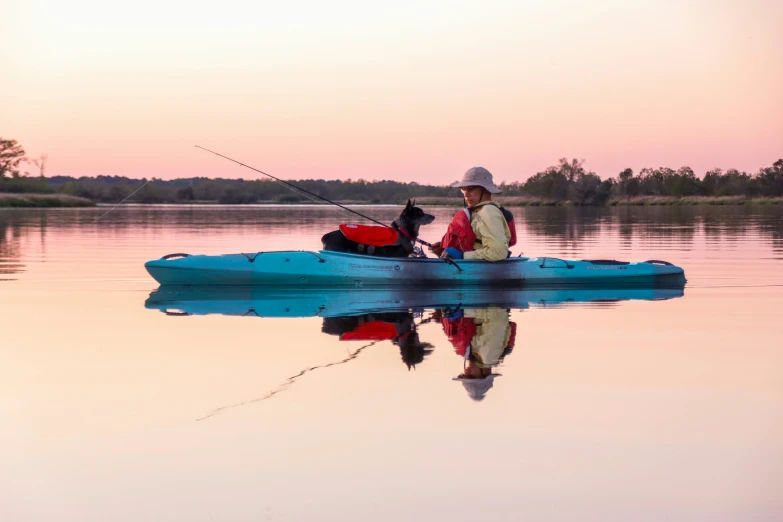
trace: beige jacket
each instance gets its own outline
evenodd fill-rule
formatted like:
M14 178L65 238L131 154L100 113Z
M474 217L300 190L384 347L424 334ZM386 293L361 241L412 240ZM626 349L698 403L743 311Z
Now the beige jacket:
M508 247L511 235L508 225L499 208L489 202L484 202L474 207L471 218L471 228L481 242L476 242L473 250L464 253L464 259L481 259L489 261L499 261L508 258Z

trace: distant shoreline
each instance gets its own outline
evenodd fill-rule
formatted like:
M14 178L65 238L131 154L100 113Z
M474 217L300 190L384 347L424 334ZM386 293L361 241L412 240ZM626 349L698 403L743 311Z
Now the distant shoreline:
M494 199L501 204L510 207L549 207L594 206L598 207L619 206L699 206L704 205L715 206L738 205L772 205L783 204L783 197L765 198L753 198L742 196L694 196L680 197L654 196L642 196L623 198L612 198L602 205L583 205L569 200L563 201L533 197L505 197L501 196ZM90 199L60 194L0 193L0 208L49 208L111 206L116 205L112 203L98 203ZM202 206L273 207L322 206L328 204L316 205L299 202L262 201L241 204L221 203L215 201L195 201L179 203L165 203L166 206ZM462 201L457 197L416 197L416 204L420 206L435 206L462 207ZM340 205L372 206L376 207L397 206L396 204L379 204L368 201L346 200L336 200ZM139 203L129 202L120 206L133 207L160 206L160 203Z
M600 207L623 206L687 206L710 205L716 206L727 205L766 205L783 204L783 197L765 198L753 198L742 196L695 196L679 197L657 196L641 196L622 198L610 198L606 203L599 205L582 205L577 202L566 200L560 200L532 197L505 197L501 196L492 199L505 206L512 207L540 206L555 207L573 207L577 206ZM424 197L416 199L417 205L433 205L462 207L462 202L457 198L430 198Z
M95 202L85 198L71 196L60 194L11 193L0 193L0 208L52 208L75 207L93 207L97 206Z

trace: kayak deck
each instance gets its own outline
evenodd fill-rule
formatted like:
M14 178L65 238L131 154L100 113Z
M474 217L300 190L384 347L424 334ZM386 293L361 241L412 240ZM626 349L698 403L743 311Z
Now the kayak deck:
M205 255L173 254L146 263L145 267L152 277L162 285L254 285L276 287L364 287L408 285L431 286L500 286L519 287L537 284L584 284L610 282L615 283L653 283L663 278L684 279L684 269L663 261L647 261L632 263L607 260L566 260L549 257L532 258L524 257L511 258L497 262L478 260L460 260L450 263L438 258L387 258L328 251L275 251L211 256Z

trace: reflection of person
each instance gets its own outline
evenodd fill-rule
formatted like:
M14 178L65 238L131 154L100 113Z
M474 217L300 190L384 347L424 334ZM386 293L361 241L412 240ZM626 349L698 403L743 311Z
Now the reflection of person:
M492 372L492 368L498 365L513 348L515 342L516 324L510 321L508 311L498 307L489 307L482 309L469 309L448 313L440 316L444 331L458 354L464 357L465 364L463 372L454 379L462 383L469 396L476 401L482 400L487 392L493 385L494 378L499 375Z
M498 205L492 202L492 195L501 192L493 183L492 173L482 167L474 167L465 172L462 179L451 186L461 189L467 208L456 213L442 240L433 244L429 249L441 257L449 256L456 259L481 259L491 261L499 261L507 258L509 253L509 245L512 235L507 221Z

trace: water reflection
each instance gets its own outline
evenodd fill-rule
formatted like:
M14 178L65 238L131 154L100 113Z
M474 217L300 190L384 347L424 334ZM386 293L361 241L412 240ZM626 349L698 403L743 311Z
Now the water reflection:
M513 351L516 335L516 323L510 320L509 310L495 306L476 309L463 309L459 308L434 311L431 317L442 322L443 330L458 356L462 356L464 362L463 371L453 380L461 382L469 397L475 401L481 401L492 386L495 378L502 374L493 373L493 368L501 364L507 355Z
M322 334L337 337L342 342L362 344L342 360L305 369L290 377L269 393L255 399L221 407L201 418L207 418L226 409L264 400L282 391L308 372L349 362L367 348L381 342L388 342L399 349L401 359L409 371L424 362L437 344L447 338L459 360L459 371L453 379L462 384L468 396L475 401L482 401L500 374L494 370L515 348L517 325L510 318L509 311L533 307L552 308L570 305L597 307L610 307L627 300L663 300L684 296L684 287L680 284L675 286L613 287L578 287L522 290L484 289L438 289L428 290L389 288L369 289L322 289L239 287L162 287L151 293L145 304L146 308L160 311L169 316L182 317L216 314L232 316L267 318L289 317L293 318L322 317ZM419 327L425 323L440 323L443 336L436 339L420 339Z
M609 287L575 286L555 288L516 289L470 288L406 289L394 288L356 289L317 288L307 289L298 288L163 286L152 292L145 304L146 308L159 310L168 315L181 316L217 314L235 316L274 317L311 317L342 318L367 314L433 310L450 311L499 307L505 309L523 309L531 306L556 307L573 304L588 306L611 306L626 300L660 300L681 297L685 294L682 282L675 281L666 286L613 286ZM325 333L336 333L325 325Z
M601 209L583 232L575 225L568 234L590 238L560 253L560 240L522 222L546 219L534 209L515 209L521 249L529 254L587 258L666 259L685 266L690 280L685 300L682 289L542 289L463 294L447 290L436 293L331 292L314 289L311 296L253 289L159 291L141 266L145 260L179 250L214 253L311 247L342 214L322 212L323 222L306 225L275 210L219 208L191 212L146 209L148 225L135 226L131 209L109 227L90 225L94 210L1 211L0 262L25 265L14 281L0 281L1 369L5 482L0 478L0 490L12 492L9 519L138 520L221 517L228 519L396 519L408 517L470 519L493 514L527 513L532 519L594 519L611 512L626 520L643 510L652 519L672 518L672 505L688 520L767 518L781 520L780 495L755 486L778 483L783 428L779 305L783 296L782 207L682 209L669 221L670 208ZM460 320L491 308L510 313L494 348L474 352L472 327ZM465 465L465 442L482 439L502 449L502 458L483 459L479 468ZM453 494L469 484L474 498L494 498L493 503L453 502ZM437 494L399 495L411 476ZM681 243L676 231L696 222L692 250ZM375 342L366 324L389 322L388 336ZM361 317L362 324L331 329L332 319ZM669 227L670 238L655 243L659 227ZM652 494L640 499L639 484L652 485ZM485 379L452 380L469 371ZM450 218L453 209L444 209L434 227ZM418 338L404 335L412 322ZM564 219L581 220L577 208ZM748 220L748 228L731 225L736 220ZM522 494L495 495L510 488ZM569 495L577 504L557 502ZM616 499L632 499L618 508Z
M22 272L25 266L18 261L21 255L20 239L22 234L21 227L18 220L11 218L12 214L8 211L0 212L0 281L15 279L10 275Z
M574 245L594 239L607 229L615 229L623 239L637 236L689 240L702 229L707 236L724 235L742 235L754 230L774 241L783 240L783 205L732 205L728 206L642 206L596 207L532 207L512 208L519 226L530 235L557 238L563 245ZM231 206L209 205L161 205L133 206L118 207L107 214L105 207L70 209L0 209L0 230L13 228L17 234L42 231L47 227L62 229L79 228L85 231L114 233L126 229L179 229L185 231L203 231L209 229L233 229L256 226L287 229L294 225L301 231L310 230L322 234L336 224L356 218L332 206L312 205L241 205ZM424 230L424 235L439 236L455 209L448 207L428 207L427 211L437 216L435 224ZM379 220L390 221L399 215L400 206L358 206L362 213ZM5 236L0 232L0 243Z
M106 212L105 208L57 209L0 209L0 282L20 273L33 274L45 261L57 258L59 262L48 267L68 275L83 270L85 250L114 262L121 255L141 273L143 261L175 250L196 253L217 253L287 249L317 250L323 232L352 219L339 209L317 206L174 206L121 207L111 211L95 223L95 219ZM694 250L703 247L724 257L740 251L755 259L783 259L783 205L750 206L690 206L583 208L543 207L514 208L521 240L513 253L580 258L610 257L627 260L663 258L679 264ZM423 239L436 241L453 213L453 208L433 207L426 209L438 218L423 231ZM371 206L360 210L375 219L389 222L399 214L399 206Z
M562 248L576 248L600 239L600 233L615 229L622 243L627 244L635 237L662 242L674 240L687 246L692 245L700 231L707 238L732 238L743 239L750 233L756 232L766 239L771 239L776 250L781 248L783 237L783 205L763 206L734 205L730 206L625 206L609 208L566 208L552 207L516 209L515 213L521 216L519 220L528 236L542 236L557 239Z
M418 364L422 363L427 355L431 354L433 345L420 340L413 312L382 312L353 316L323 317L322 333L338 336L340 341L362 341L374 343L381 341L389 341L399 348L402 361L410 371Z

